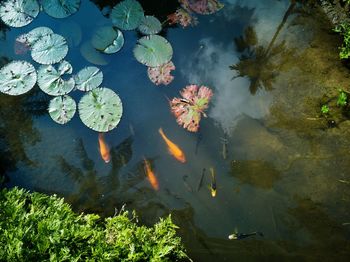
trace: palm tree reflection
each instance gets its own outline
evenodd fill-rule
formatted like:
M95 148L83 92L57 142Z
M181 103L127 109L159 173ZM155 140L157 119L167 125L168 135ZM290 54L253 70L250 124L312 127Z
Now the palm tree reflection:
M263 88L268 91L272 90L274 80L283 65L284 61L283 58L291 55L292 51L287 49L284 41L276 45L275 42L281 30L285 24L290 14L292 13L296 3L292 1L267 48L258 44L257 36L255 30L250 26L245 29L243 36L234 39L237 51L242 53L239 58L239 62L230 66L230 70L234 70L238 73L234 78L247 76L250 80L250 85L249 87L251 94L255 94L259 88Z

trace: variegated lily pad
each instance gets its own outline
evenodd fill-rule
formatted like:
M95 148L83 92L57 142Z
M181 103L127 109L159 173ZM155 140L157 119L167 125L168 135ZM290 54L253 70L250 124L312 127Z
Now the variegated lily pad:
M140 3L138 1L134 0L124 0L113 7L110 17L112 19L112 23L116 26L122 30L133 30L137 28L140 24L144 16L144 12L142 7Z
M14 96L23 94L31 90L34 86L37 80L37 74L33 65L25 61L14 61L1 68L0 73L0 92L10 95L14 95Z
M96 88L84 95L80 101L78 105L79 113L81 119L84 124L95 131L100 132L107 132L115 128L118 124L122 116L123 110L122 103L119 97L115 92L110 89L106 88Z
M8 25L14 27L22 27L27 25L32 22L39 12L39 5L37 0L7 0L0 3L0 16L3 22Z
M68 46L65 38L60 35L56 34L49 34L51 35L46 35L42 37L33 44L31 54L34 61L38 63L48 65L57 63L61 61L67 55L68 51Z
M32 46L38 41L42 39L45 36L49 35L54 34L53 30L51 28L45 27L38 27L23 35L23 37L25 40L27 45Z
M123 35L121 31L117 29L112 28L114 27L105 26L98 29L95 33L92 39L92 44L94 47L96 49L107 54L110 54L118 52L123 46L124 44L124 39Z
M67 74L72 74L72 66L66 61L64 61L58 65L57 69L52 65L42 65L38 70L38 84L41 90L50 95L54 96L58 96L67 94L72 91L75 85L74 77L69 78L68 80L64 80L62 77Z
M52 119L57 123L61 124L65 124L70 121L73 117L76 111L76 103L70 96L66 95L62 96L60 96L53 98L50 102L49 106L48 111Z
M151 35L149 36L145 36L139 39L135 48L134 49L134 55L137 60L141 63L146 65L150 67L155 67L163 65L171 60L173 54L173 50L170 44L165 38L158 35Z
M100 86L102 84L103 78L103 74L101 70L99 68L91 66L92 67L86 67L79 71L74 77L76 86L77 89L83 91L89 91Z
M45 12L49 15L55 18L65 18L77 12L80 6L80 0L41 0L42 5Z
M162 29L162 27L161 23L156 17L152 16L145 16L142 20L141 24L139 25L138 30L143 34L148 35L155 34L159 33Z

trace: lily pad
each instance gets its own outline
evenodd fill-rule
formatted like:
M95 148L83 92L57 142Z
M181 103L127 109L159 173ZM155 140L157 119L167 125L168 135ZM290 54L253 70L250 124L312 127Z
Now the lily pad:
M123 46L124 44L124 39L123 35L121 31L117 29L112 28L114 27L105 26L98 29L95 33L92 39L92 44L94 47L96 49L107 54L110 54L118 52Z
M77 12L80 6L80 0L42 0L41 2L44 10L48 15L53 17L56 18L65 18Z
M162 84L167 85L171 83L173 81L174 77L174 76L171 75L171 71L175 70L175 66L171 60L170 62L169 62L158 67L148 67L148 76L151 81L155 84L158 85Z
M112 23L119 28L123 30L133 30L137 28L141 23L142 20L144 16L144 12L142 7L140 3L138 1L134 0L124 0L113 7L110 17L112 19Z
M57 123L61 124L65 124L70 121L73 117L76 111L76 103L70 96L66 95L62 96L61 96L53 98L50 102L49 106L48 111L52 119Z
M86 67L79 71L77 75L74 76L76 87L77 89L83 91L89 91L100 86L102 84L103 78L103 74L100 70L99 68L91 66L92 67Z
M67 94L72 91L75 85L74 77L69 78L68 80L64 80L62 77L67 74L72 74L72 67L68 62L64 61L58 65L57 69L52 65L42 65L38 70L38 84L41 90L50 95L54 96L58 96Z
M93 130L99 132L107 132L115 128L119 123L122 116L123 110L122 103L119 97L115 92L110 89L106 88L96 88L83 96L78 105L79 113L81 119L84 124Z
M152 16L145 16L142 20L141 24L139 25L138 30L143 34L148 35L155 34L159 33L162 29L162 27L161 23L156 17Z
M145 36L139 39L135 48L134 49L134 55L137 60L141 63L147 66L151 67L155 67L160 66L170 61L172 57L173 53L172 47L168 41L163 37L156 35L151 35L149 36Z
M32 22L39 12L39 5L37 0L7 0L0 3L0 16L3 22L8 25L14 27L22 27L27 25Z
M47 27L38 27L23 35L23 37L25 40L27 45L32 46L38 41L42 39L44 36L48 36L49 35L54 34L53 30Z
M173 98L170 102L171 111L176 118L178 124L184 128L191 132L197 132L199 128L199 124L202 115L206 117L205 111L208 107L210 101L213 95L213 93L211 89L205 86L200 87L196 85L187 85L180 93L183 98Z
M47 65L57 63L61 61L67 55L68 51L68 46L65 38L60 35L56 34L49 34L51 35L46 35L42 37L37 41L33 44L31 54L34 61L38 63Z
M14 96L23 94L31 90L34 86L37 80L37 74L33 65L25 61L14 61L1 68L0 73L0 92L10 95L14 95Z

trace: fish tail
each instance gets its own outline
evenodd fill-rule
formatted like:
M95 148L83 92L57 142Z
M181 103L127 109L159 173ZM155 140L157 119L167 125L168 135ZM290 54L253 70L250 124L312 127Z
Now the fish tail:
M160 135L164 138L165 138L165 135L162 128L160 127L158 131L159 131Z

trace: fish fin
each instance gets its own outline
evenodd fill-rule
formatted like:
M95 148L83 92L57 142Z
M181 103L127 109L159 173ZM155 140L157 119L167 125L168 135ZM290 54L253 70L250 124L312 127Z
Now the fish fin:
M162 128L161 126L158 130L161 135L164 136L164 133Z

